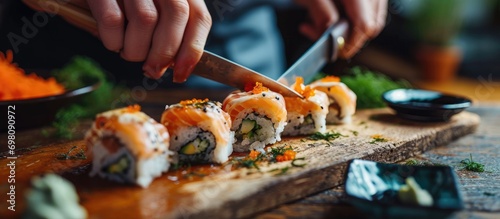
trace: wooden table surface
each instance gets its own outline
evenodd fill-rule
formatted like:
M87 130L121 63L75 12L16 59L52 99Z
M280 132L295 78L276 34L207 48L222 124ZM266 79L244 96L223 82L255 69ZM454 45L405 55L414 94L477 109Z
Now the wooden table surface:
M416 157L416 159L445 164L454 167L460 179L461 189L466 206L465 210L456 214L453 218L500 218L500 114L500 102L484 105L477 105L467 110L478 114L481 118L481 123L476 133L464 137L448 145L443 145ZM345 197L343 193L343 187L339 186L293 202L285 204L274 209L254 215L255 218L367 218L361 212L345 203ZM208 97L217 100L225 96L229 91L225 90L217 91L193 91L189 93L173 91L168 92L155 90L149 92L140 102L146 112L157 120L166 103L173 103L183 99ZM44 139L40 133L40 129L25 130L18 134L17 143L19 147L29 147L37 144L42 145L48 142L53 142L53 139ZM475 161L485 164L487 172L481 173L476 173L462 170L459 164L461 160L468 158L471 153ZM0 139L5 139L5 133L0 133ZM7 150L2 146L1 151ZM81 126L87 128L88 124Z

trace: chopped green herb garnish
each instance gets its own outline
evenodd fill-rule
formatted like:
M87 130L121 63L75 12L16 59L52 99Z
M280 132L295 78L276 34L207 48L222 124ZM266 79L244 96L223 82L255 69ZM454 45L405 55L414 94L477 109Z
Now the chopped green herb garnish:
M76 147L78 146L72 146L69 151L66 153L57 154L56 157L57 159L62 160L76 160L78 159L83 160L87 159L87 158L83 149ZM76 148L80 149L74 154L72 154L73 150L78 149Z
M472 155L470 153L470 160L469 158L465 159L460 162L463 166L464 164L464 169L469 170L467 171L480 172L484 172L484 165L473 161L472 159Z
M371 144L375 144L379 142L386 142L389 140L385 138L380 135L373 135L372 137L372 141L368 142Z
M351 132L354 136L358 136L359 132L354 130L351 130Z
M421 161L413 159L411 159L406 161L405 165L414 166L448 166L448 165L440 163L437 163L425 161Z
M342 133L336 132L331 132L323 133L317 132L310 136L309 135L309 139L314 140L325 140L329 142L338 138L342 137L346 137L347 136L340 134Z
M406 161L405 165L416 166L420 165L418 164L420 163L416 160L413 159Z
M280 169L274 169L268 172L274 172L279 171L278 175L282 175L286 173L289 168L298 167L302 167L306 165L305 158L295 158L296 152L294 151L292 146L288 145L289 146L277 147L273 147L267 148L267 153L261 153L258 151L252 150L249 155L243 158L236 158L231 161L236 167L253 168L257 169L260 173L261 169L258 165L260 163L265 163L263 162L271 163L278 162L291 161L291 165L287 167Z
M257 164L257 160L248 160L244 159L246 160L239 160L239 165L240 163L243 167L250 168L257 168L255 169L260 170L259 166Z
M279 172L275 175L285 175L288 171L290 168L290 166L287 166L283 168L279 168L278 170L278 168L270 170L269 172Z

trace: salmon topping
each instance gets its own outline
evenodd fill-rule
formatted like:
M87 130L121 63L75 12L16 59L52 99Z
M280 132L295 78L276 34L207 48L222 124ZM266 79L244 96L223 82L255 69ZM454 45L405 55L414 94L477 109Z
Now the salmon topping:
M330 76L332 75L328 76L327 76L319 80L322 82L340 82L340 78L335 76Z

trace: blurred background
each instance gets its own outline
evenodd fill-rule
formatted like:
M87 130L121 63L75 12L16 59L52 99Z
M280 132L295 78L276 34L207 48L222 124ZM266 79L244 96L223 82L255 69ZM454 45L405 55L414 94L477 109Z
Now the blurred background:
M475 99L488 100L500 100L500 48L500 0L477 0L473 1L461 0L390 0L386 26L379 36L365 46L353 60L336 63L327 67L324 72L342 74L347 66L360 65L383 73L395 78L402 78L411 82L418 87L462 94ZM285 41L288 56L287 63L292 63L297 57L306 46L299 43L305 41L290 23L289 14L294 12L277 12ZM300 22L301 18L295 17L293 22Z
M343 75L350 66L359 65L388 75L393 78L399 78L407 80L418 87L455 93L472 94L474 99L496 100L500 99L500 72L500 0L390 0L386 27L378 37L365 46L352 60L340 61L326 67L323 71L328 74ZM97 38L67 23L58 16L53 16L28 39L29 43L19 44L23 51L14 53L14 61L26 69L50 69L59 68L69 61L73 55L84 55L96 60L111 76L113 81L120 82L126 79L125 84L132 86L143 80L141 63L131 63L123 61L118 55L105 49ZM298 31L297 25L306 19L306 13L295 7L275 7L277 24L284 42L286 65L292 64L312 43L302 36ZM36 12L24 5L19 1L5 0L0 3L0 50L5 51L13 48L6 35L13 32L18 34L24 24L23 18L35 18ZM180 86L169 83L170 77L163 80L164 87Z

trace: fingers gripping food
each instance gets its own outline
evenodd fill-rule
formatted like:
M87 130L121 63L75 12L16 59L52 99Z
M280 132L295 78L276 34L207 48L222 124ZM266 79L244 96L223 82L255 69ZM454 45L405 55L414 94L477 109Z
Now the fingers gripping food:
M296 81L291 87L305 98L291 97L285 97L287 116L287 124L284 130L283 135L287 136L306 135L318 132L324 133L326 130L326 116L328 112L328 106L329 104L327 95L323 92L315 90L310 87L303 84L303 79L299 76Z
M90 175L93 176L97 175L114 181L134 183L146 188L151 183L154 178L159 176L164 172L168 171L170 164L170 157L173 153L169 151L169 134L164 126L158 123L142 112L140 112L140 107L136 105L109 111L97 115L96 119L91 128L86 135L85 139L87 144L87 154L93 156L93 163Z
M342 83L338 77L332 76L328 76L318 80L310 84L311 88L324 92L328 95L329 101L329 112L326 118L327 124L335 124L350 123L355 112L356 108L356 101L357 97L356 94L343 83Z
M256 83L255 86L251 86L246 92L236 92L229 95L223 102L223 109L231 116L232 124L231 130L235 131L235 135L236 141L234 145L234 150L240 152L245 151L256 150L263 151L265 145L274 143L281 140L281 134L286 123L286 112L284 99L281 94L271 91L260 83Z
M233 150L232 143L233 145L234 133L230 130L231 124L231 120L228 114L221 109L221 103L207 100L194 99L182 101L177 104L167 106L162 115L161 123L167 127L171 135L170 144L171 150L178 152L179 160L189 162L199 162L204 163L209 162L222 163L226 162Z

